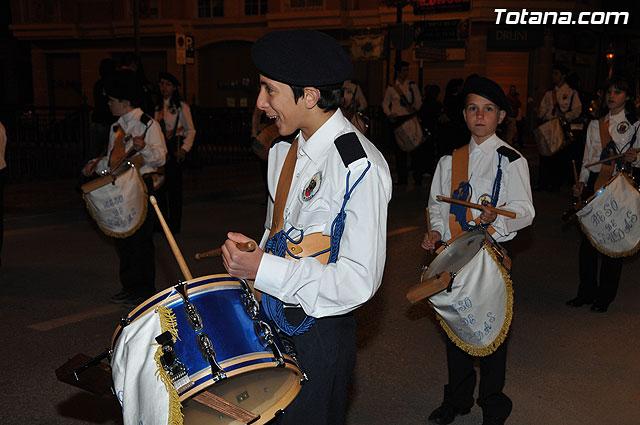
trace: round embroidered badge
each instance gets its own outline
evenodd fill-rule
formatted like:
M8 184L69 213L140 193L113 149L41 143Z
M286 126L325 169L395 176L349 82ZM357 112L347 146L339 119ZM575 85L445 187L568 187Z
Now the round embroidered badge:
M302 198L303 196L303 201L308 201L313 198L318 191L320 187L322 179L322 172L317 172L311 179L303 191Z
M617 125L616 130L619 134L623 134L627 132L629 128L630 124L628 122L624 121L622 122L621 122Z
M478 204L483 205L489 205L491 201L491 195L487 193L482 195L478 198Z

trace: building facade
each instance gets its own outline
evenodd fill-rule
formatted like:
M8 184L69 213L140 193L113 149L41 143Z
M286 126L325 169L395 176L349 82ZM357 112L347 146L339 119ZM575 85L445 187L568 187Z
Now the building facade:
M105 57L119 59L137 48L148 79L154 83L160 71L169 71L181 79L186 101L205 107L252 107L257 95L257 72L250 59L249 51L253 42L268 31L306 27L325 31L338 39L354 58L354 77L362 86L371 105L379 105L386 86L393 78L393 63L399 57L411 63L410 78L422 84L437 84L443 89L450 78L463 78L475 73L495 79L506 89L515 84L523 101L523 114L536 104L550 85L551 64L558 60L577 72L584 87L595 87L603 75L603 52L610 46L604 30L591 26L496 24L497 8L515 11L534 8L541 11L596 11L596 1L442 0L422 0L423 9L414 9L413 1L398 11L393 1L365 0L189 0L182 2L164 0L11 0L13 23L10 27L17 39L31 41L34 105L73 106L85 102L91 104L92 84L97 80L99 63ZM183 34L188 40L185 65L185 49L175 41Z

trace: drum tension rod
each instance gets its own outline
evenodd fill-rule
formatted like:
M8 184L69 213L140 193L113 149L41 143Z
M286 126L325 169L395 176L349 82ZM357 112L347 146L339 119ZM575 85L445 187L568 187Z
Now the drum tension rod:
M188 375L186 367L176 356L172 337L170 331L166 331L155 338L156 342L161 345L162 354L160 357L160 361L163 368L169 376L176 389L180 392L184 391L194 385L193 381L191 381Z
M196 342L199 350L204 360L210 364L212 372L212 378L215 383L226 378L226 374L217 361L213 343L203 330L203 321L195 305L190 300L187 294L187 284L183 282L175 286L176 291L181 295L184 303L184 309L185 315L191 327L196 334Z
M284 357L282 353L276 344L273 333L269 324L264 321L260 320L256 320L254 323L254 329L260 341L263 346L269 348L273 353L274 357L276 361L276 367L284 367L285 365Z

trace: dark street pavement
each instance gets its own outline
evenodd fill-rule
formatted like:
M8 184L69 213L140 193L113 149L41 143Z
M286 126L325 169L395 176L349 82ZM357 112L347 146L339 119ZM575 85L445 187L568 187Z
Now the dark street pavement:
M111 240L100 233L90 219L72 180L10 185L6 188L5 240L0 271L0 315L2 371L0 381L6 393L0 402L0 423L38 425L121 424L116 398L100 398L58 381L53 371L70 357L82 352L93 357L108 347L119 318L128 311L107 301L119 289L117 256ZM513 245L514 319L510 330L506 391L515 404L508 425L635 425L640 423L640 310L640 261L637 256L625 260L618 296L606 314L593 313L587 308L568 308L563 303L574 296L577 286L579 230L575 224L564 224L559 218L569 204L568 187L558 192L533 192L537 215L533 225L519 234ZM347 425L397 424L408 425L426 424L429 413L441 402L446 376L444 335L426 301L412 306L405 298L407 288L418 281L426 253L419 247L425 227L424 210L429 184L419 186L395 187L390 207L387 262L383 284L374 298L357 311L359 357L352 385ZM263 225L265 201L256 163L239 168L233 165L189 171L185 177L185 201L182 233L175 236L194 277L225 272L220 259L195 261L194 253L218 247L230 229L259 239ZM182 276L163 234L155 234L158 291L177 283ZM470 414L456 419L455 425L482 424L482 412L476 404ZM532 174L536 173L535 155L531 155Z

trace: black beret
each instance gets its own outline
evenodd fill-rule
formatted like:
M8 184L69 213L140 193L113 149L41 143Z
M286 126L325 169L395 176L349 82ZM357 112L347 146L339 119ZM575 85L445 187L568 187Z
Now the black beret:
M353 66L350 59L344 50L334 38L321 32L307 29L300 29L296 30L272 32L261 37L251 48L251 56L260 73L271 79L287 84L304 87L323 87L332 86L341 87L343 82L351 77Z
M139 105L144 97L144 93L141 79L137 74L130 70L123 70L115 72L105 80L104 90L107 95L116 99L123 100L128 100Z
M467 95L472 93L483 97L489 100L498 106L502 110L506 111L507 115L511 115L512 113L511 107L503 90L496 82L487 78L478 76L468 77L463 88L463 96L466 100Z
M158 79L164 79L172 83L172 84L177 87L181 85L180 84L176 77L172 74L167 72L160 72L159 75Z

